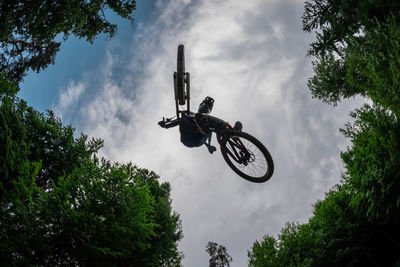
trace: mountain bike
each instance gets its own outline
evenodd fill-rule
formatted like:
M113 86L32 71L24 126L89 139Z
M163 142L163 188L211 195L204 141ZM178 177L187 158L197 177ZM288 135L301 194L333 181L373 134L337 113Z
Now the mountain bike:
M178 121L184 114L194 114L195 121L200 132L206 134L215 133L218 141L223 158L231 169L241 177L249 181L257 183L265 182L270 179L274 171L274 164L271 155L264 145L257 139L251 135L242 131L242 127L241 123L237 124L233 127L228 123L221 119L207 114L199 113L194 113L190 111L190 73L185 72L185 65L184 46L179 44L177 54L177 71L173 73L176 111L176 117ZM170 122L172 119L165 120L163 117L163 122Z

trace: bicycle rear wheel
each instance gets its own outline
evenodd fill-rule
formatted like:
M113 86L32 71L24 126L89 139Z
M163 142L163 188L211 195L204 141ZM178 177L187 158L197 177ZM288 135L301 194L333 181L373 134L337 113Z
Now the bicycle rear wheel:
M249 181L257 183L265 182L271 178L274 170L274 164L271 155L262 143L250 134L240 131L233 131L223 136L221 143L221 152L225 160L232 170L236 172L241 177Z
M184 105L185 103L185 64L184 49L184 45L180 45L178 46L177 57L177 90L178 102L180 105Z

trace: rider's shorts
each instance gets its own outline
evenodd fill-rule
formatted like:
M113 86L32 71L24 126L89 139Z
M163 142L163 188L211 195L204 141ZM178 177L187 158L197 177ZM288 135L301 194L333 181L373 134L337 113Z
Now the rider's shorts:
M181 139L180 139L183 144L188 147L198 147L202 145L206 142L208 136L201 133L200 133L194 120L194 117L190 116L182 116L182 119L179 125L179 130L181 135Z

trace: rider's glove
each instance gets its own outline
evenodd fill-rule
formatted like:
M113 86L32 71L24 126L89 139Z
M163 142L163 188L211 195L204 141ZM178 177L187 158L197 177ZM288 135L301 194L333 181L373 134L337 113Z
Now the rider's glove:
M165 128L165 121L160 121L158 124L160 127Z

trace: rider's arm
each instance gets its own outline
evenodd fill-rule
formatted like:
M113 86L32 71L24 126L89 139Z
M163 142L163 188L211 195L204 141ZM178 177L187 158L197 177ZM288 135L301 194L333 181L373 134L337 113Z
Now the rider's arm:
M181 120L180 119L176 119L174 120L173 120L169 122L168 121L165 125L165 128L169 128L174 127L178 125L179 125L179 124Z
M164 120L159 122L158 124L163 128L168 128L166 129L177 126L180 123L181 119L174 119L176 120L166 121Z

